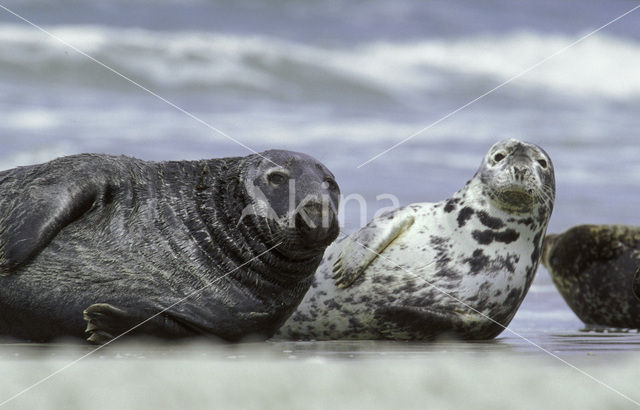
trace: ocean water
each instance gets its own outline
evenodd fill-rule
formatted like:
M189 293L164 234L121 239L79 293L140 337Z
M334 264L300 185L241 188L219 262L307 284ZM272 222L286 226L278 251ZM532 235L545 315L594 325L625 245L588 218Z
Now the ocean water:
M215 129L258 151L277 147L306 152L322 160L335 174L344 195L361 194L368 204L365 216L353 203L341 209L346 233L391 203L377 196L393 194L400 204L442 200L461 187L474 173L486 151L497 140L513 137L542 145L554 161L558 195L548 232L560 232L579 223L639 224L640 193L640 9L521 75L525 71L639 4L634 1L525 1L317 0L295 1L130 0L78 1L10 0L0 4L50 32L49 36L0 8L0 169L46 161L59 156L83 152L124 154L152 160L216 157L251 153ZM226 390L238 393L250 379L256 383L245 397L227 394L219 407L240 406L259 407L302 406L306 397L326 397L317 406L366 404L447 407L528 407L601 408L603 403L623 408L634 404L554 357L549 352L586 370L637 400L639 333L588 333L557 293L543 267L509 330L492 342L423 344L354 342L247 345L230 352L219 347L157 348L133 345L84 360L10 403L18 407L84 407L97 402L99 407L138 407L142 391L153 391L159 403L176 408L179 392L195 397L191 407L215 407L215 395ZM0 367L11 383L2 383L0 401L85 353L84 348L58 351L39 347L5 343L0 349ZM519 78L434 125L430 125L515 76ZM359 165L426 127L421 134L358 169ZM138 380L146 374L173 386L165 391ZM131 83L69 47L80 49L139 85ZM121 401L108 402L108 392L120 385ZM170 105L167 101L199 118L201 122ZM498 384L489 383L490 375L500 375ZM170 368L182 368L173 379ZM164 102L139 87L155 92ZM352 401L361 390L364 398Z

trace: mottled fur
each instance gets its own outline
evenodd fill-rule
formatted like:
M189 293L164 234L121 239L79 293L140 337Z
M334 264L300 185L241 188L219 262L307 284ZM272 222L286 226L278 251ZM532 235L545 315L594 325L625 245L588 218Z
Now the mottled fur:
M450 334L469 339L485 339L497 336L512 319L531 285L538 265L543 238L552 210L555 194L554 172L550 159L540 148L514 140L499 142L491 148L474 177L459 191L450 198L440 202L412 204L376 218L359 231L329 247L311 288L294 314L277 333L277 337L299 339L387 339L428 340L443 334Z
M249 336L270 337L297 306L308 288L325 248L338 234L335 212L331 211L331 226L314 228L286 225L289 184L273 185L266 178L274 168L297 182L296 204L302 206L311 198L317 203L321 194L328 194L335 209L339 194L331 173L322 164L303 154L274 150L259 155L195 161L149 162L127 157L86 154L60 158L50 162L0 172L0 274L0 335L44 342L62 336L86 337L85 326L92 341L105 342L164 309L170 308L131 333L172 338L205 334L232 342ZM264 210L258 209L240 220L243 210L258 206L247 192L247 180L262 189L281 220L264 218ZM194 292L193 296L171 307Z
M550 234L545 238L542 262L548 270L556 287L569 306L582 321L589 326L619 328L640 328L640 301L634 296L634 276L640 266L640 227L616 225L581 225L572 228L561 234ZM635 290L640 289L637 276Z

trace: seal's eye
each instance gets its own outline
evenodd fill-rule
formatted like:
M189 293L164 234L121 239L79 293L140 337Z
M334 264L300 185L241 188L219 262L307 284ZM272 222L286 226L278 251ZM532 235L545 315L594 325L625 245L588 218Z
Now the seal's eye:
M548 165L546 160L542 159L539 159L538 162L542 168L546 169Z
M502 153L496 153L493 158L495 162L499 162L503 160L505 157L506 156Z
M335 191L335 190L339 190L338 184L337 184L335 180L331 178L327 178L324 182L323 184L326 188L327 189Z
M273 172L269 174L267 178L270 184L274 186L278 186L284 184L287 179L287 175L281 172Z

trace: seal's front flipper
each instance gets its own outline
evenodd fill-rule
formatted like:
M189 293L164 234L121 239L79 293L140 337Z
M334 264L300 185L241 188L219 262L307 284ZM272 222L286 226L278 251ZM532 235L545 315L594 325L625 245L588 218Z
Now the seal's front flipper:
M381 332L386 338L406 340L432 340L440 336L449 335L464 339L489 339L498 335L504 328L486 317L470 310L465 313L420 307L406 306L386 306L376 309L374 316L380 326Z
M408 209L404 208L381 216L371 221L368 225L351 235L347 238L333 267L333 271L337 286L344 288L350 286L385 248L414 223L414 217Z
M194 327L184 326L180 317L180 312L173 312L169 309L165 309L159 306L148 306L131 308L118 307L105 303L98 303L90 306L83 311L83 317L87 324L85 331L88 335L87 341L99 344L103 344L125 335L145 335L169 338L193 336L203 333ZM178 320L173 316L177 313Z
M81 216L91 208L100 192L105 190L95 184L73 182L73 177L63 181L59 179L52 181L39 181L28 187L15 198L10 209L2 210L3 214L0 223L0 275L6 275L33 258L65 227Z
M259 322L250 323L246 326L231 315L223 305L203 306L180 299L166 301L169 306L165 308L152 302L134 307L118 307L105 303L93 304L83 311L84 320L88 323L85 331L88 335L87 341L103 344L121 336L137 336L144 335L170 339L204 336L218 340L231 341L240 340L241 335L250 331L260 332ZM244 330L240 325L248 327Z
M139 323L134 323L126 311L115 307L109 304L101 303L89 306L83 313L83 317L87 324L85 331L89 336L86 340L98 344L104 344L121 335L129 331Z

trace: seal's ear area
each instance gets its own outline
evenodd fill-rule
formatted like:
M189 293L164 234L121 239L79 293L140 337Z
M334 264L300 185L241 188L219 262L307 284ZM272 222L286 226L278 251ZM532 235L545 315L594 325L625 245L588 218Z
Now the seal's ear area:
M533 150L537 151L539 155L537 159L538 164L542 169L551 171L552 173L554 170L554 168L552 160L549 154L541 147L535 144L529 144Z
M100 191L96 185L89 184L79 185L69 179L58 184L41 187L31 186L19 195L12 203L12 208L3 211L4 215L0 229L0 274L5 275L31 260L65 227L80 217L92 207Z
M338 287L345 288L351 285L382 252L400 235L409 229L414 222L414 217L411 210L406 208L401 208L390 213L386 213L373 220L366 226L345 239L344 244L333 267L334 278Z
M382 333L387 337L393 339L397 338L406 340L408 334L415 340L432 340L442 336L451 336L458 337L463 333L465 339L490 339L497 336L504 328L498 325L494 326L490 320L483 316L473 312L461 313L425 307L403 306L384 306L375 310L374 317L378 322Z
M634 294L639 301L640 299L640 267L636 270L635 274L632 287Z

